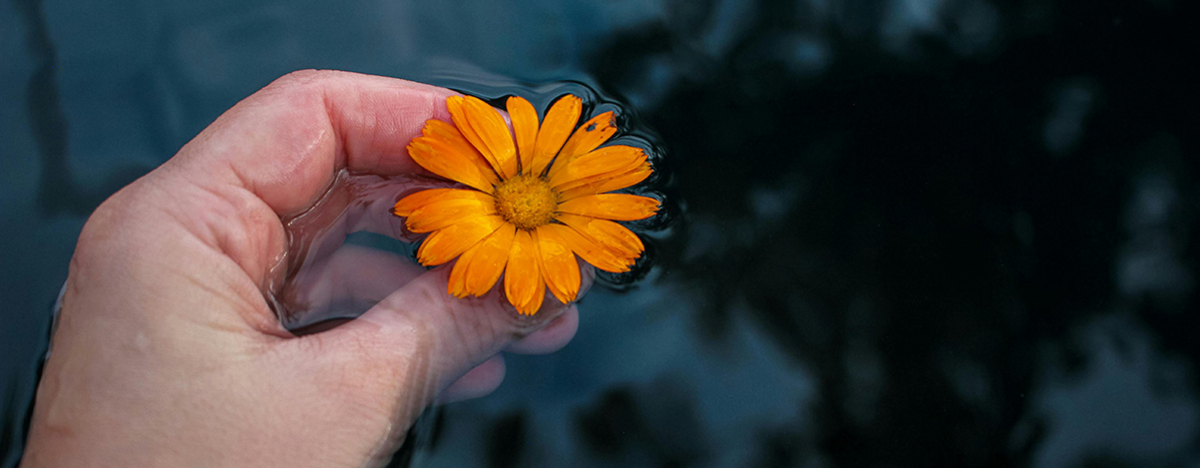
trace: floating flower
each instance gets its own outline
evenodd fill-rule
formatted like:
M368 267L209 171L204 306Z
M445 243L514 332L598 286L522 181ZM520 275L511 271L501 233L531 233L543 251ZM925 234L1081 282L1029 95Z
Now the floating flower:
M644 151L627 145L600 146L617 131L612 111L597 115L575 130L583 107L580 98L567 94L553 104L539 125L536 109L525 99L511 96L505 104L512 123L512 132L499 112L478 98L453 96L446 100L454 125L436 119L427 121L421 135L408 144L409 155L421 166L466 188L436 188L413 193L396 203L393 213L406 218L407 229L419 233L431 233L417 251L418 262L429 267L458 259L449 276L448 293L456 297L480 296L488 292L503 274L505 294L521 314L534 314L540 307L547 288L563 304L575 300L581 284L576 255L597 268L614 273L626 272L645 249L637 235L614 221L641 220L656 214L660 202L650 197L608 192L633 186L653 173Z

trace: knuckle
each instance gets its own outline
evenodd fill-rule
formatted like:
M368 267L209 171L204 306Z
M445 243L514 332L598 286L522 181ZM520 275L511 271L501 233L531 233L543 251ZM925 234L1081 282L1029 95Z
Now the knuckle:
M334 72L325 70L307 69L303 69L290 72L275 80L271 85L288 86L302 85L320 81Z
M321 92L327 83L342 74L342 72L327 70L305 69L291 72L279 77L262 90L267 94L308 94Z
M99 205L93 212L83 226L77 241L76 256L85 259L90 257L94 254L108 250L115 243L120 242L123 238L121 234L125 227L134 224L139 211L138 206L138 198L135 192L139 191L139 183L125 187Z

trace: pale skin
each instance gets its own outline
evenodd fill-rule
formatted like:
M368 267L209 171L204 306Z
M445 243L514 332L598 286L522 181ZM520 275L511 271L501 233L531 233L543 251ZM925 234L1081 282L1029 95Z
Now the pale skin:
M382 175L425 173L406 154L405 146L429 118L449 120L444 100L452 91L394 79L338 72L308 71L289 74L230 109L162 166L115 194L95 211L82 231L70 268L60 321L39 387L23 467L156 466L188 467L373 467L386 461L423 409L436 402L482 396L498 386L505 372L499 352L546 353L562 348L573 336L578 323L578 309L549 297L534 318L520 317L497 290L481 298L456 299L446 294L447 265L427 271L403 259L348 249L328 265L329 273L355 285L352 294L380 301L358 319L320 333L296 337L282 328L263 297L268 277L288 245L281 218L300 213L319 199L339 169Z

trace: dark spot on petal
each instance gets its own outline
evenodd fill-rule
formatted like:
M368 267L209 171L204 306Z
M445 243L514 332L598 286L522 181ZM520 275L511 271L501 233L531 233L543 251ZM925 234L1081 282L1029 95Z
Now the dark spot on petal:
M590 132L595 130L597 126L597 124L595 123L591 123L586 127L585 131Z

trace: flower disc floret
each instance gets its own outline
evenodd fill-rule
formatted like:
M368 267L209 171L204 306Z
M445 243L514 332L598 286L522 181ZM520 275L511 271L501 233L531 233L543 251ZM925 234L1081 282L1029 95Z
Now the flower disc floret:
M553 220L558 206L558 195L544 178L530 174L524 174L502 182L494 188L496 211L507 221L519 228L528 231L549 223Z

